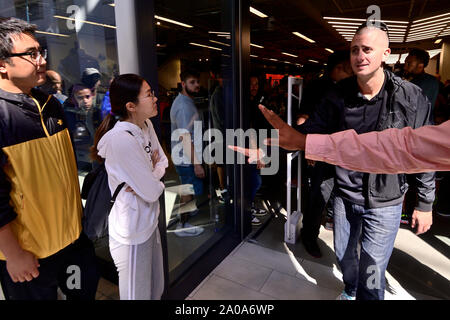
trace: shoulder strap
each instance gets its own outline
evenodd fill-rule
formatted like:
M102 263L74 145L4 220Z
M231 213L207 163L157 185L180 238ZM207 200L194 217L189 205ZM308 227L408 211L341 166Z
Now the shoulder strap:
M117 197L119 193L125 184L125 182L122 182L122 183L118 185L110 201L110 210L114 204Z

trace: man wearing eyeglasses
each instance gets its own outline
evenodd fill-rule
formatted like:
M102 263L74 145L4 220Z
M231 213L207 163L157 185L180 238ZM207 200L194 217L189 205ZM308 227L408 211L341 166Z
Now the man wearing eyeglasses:
M82 208L79 190L77 170L73 148L62 108L57 99L34 88L46 82L46 51L41 48L34 35L36 27L16 18L0 18L0 222L0 281L6 300L43 300L56 299L58 286L65 293L68 299L94 299L98 280L93 244L81 233Z

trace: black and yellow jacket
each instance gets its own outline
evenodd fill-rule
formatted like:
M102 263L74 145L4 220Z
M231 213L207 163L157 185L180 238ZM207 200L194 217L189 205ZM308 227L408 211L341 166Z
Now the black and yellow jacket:
M75 156L62 108L57 99L33 88L31 95L10 93L0 90L0 228L9 223L22 249L34 254L39 259L50 256L77 240L81 232L81 224L82 208ZM6 259L0 251L0 260Z

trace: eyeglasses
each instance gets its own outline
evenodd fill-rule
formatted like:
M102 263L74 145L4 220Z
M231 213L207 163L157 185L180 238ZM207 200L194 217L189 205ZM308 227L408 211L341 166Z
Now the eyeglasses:
M152 99L156 98L156 96L154 91L153 89L150 93L150 95L146 96L145 96L139 99L151 98Z
M47 57L47 49L41 49L37 50L33 50L28 52L18 53L11 53L6 57L14 57L30 55L32 61L36 62L40 62L41 60L41 58L45 60Z

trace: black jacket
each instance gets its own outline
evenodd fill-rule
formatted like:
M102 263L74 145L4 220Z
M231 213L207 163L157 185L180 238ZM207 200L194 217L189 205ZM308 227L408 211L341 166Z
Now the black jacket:
M38 90L32 90L31 95L10 93L0 89L0 228L8 224L22 249L29 251L40 259L50 256L77 240L81 232L81 224L82 206L80 196L77 168L72 144L61 105L57 99ZM0 252L0 260L6 260L2 252Z
M389 71L385 71L386 81L384 89L388 95L387 104L383 105L377 123L376 131L381 131L388 128L402 128L408 126L414 128L432 124L432 109L430 103L419 87L396 76ZM351 106L357 98L358 88L355 76L339 82L336 87L327 94L318 107L315 113L302 125L296 128L303 133L322 133L329 134L343 130L344 126L345 106ZM365 196L369 208L377 208L395 205L401 203L408 186L405 175L401 174L388 175L384 174L368 174L368 184ZM416 208L421 211L431 211L435 192L434 172L413 175L417 184L418 196Z

